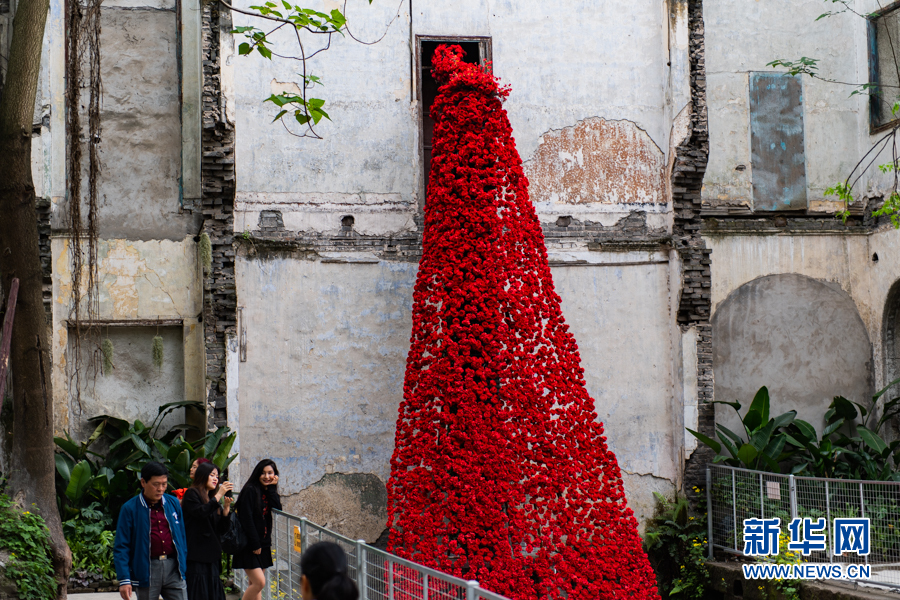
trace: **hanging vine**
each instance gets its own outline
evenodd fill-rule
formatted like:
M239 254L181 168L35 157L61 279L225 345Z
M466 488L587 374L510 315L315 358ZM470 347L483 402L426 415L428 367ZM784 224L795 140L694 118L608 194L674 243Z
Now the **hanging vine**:
M100 171L99 145L101 140L100 97L102 83L100 68L100 12L101 0L88 0L83 4L78 0L69 0L66 4L66 112L68 223L70 230L70 262L72 282L72 304L69 322L75 330L70 361L70 385L80 409L82 341L97 313L96 298L98 247L97 222L98 182ZM83 153L82 138L84 133L81 89L88 88L87 119L87 143L88 147L86 215L83 214Z

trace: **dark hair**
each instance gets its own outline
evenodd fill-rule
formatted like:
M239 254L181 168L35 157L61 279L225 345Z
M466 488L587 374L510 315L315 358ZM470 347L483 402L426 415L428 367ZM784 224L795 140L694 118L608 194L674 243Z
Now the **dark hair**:
M302 555L300 559L301 574L307 577L316 600L356 600L360 597L357 586L348 575L348 561L345 553L340 546L332 542L319 542L310 546Z
M204 503L209 502L209 492L207 488L208 479L213 471L218 471L218 467L210 461L206 460L205 462L199 464L194 476L191 487L196 489ZM214 489L218 489L218 486Z
M161 476L168 476L168 469L160 463L151 461L144 465L141 471L141 479L148 483L152 477Z
M261 497L264 492L260 479L266 466L271 466L275 474L278 475L278 471L277 466L273 460L267 458L260 461L254 468L249 478L242 487L236 505L239 508L252 497ZM253 490L256 494L247 494L247 492ZM244 497L248 499L243 501Z
M206 458L198 457L200 458L193 459L195 460L191 463L196 462L199 468L200 465L213 462Z

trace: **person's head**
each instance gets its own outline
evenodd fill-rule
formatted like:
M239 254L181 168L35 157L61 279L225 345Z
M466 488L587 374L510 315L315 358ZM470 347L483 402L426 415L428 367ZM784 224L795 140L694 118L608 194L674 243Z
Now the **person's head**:
M189 477L193 479L197 470L198 466L205 463L210 463L211 461L205 458L196 458L192 463L190 470Z
M275 478L278 474L277 466L273 460L269 459L263 459L257 464L252 473L249 482L257 483L264 488L275 483Z
M301 577L301 595L303 600L357 600L359 596L358 588L348 575L348 563L346 555L342 548L333 542L319 542L312 545L302 554L300 559Z
M250 487L262 493L265 488L274 483L274 477L278 475L278 470L274 461L270 459L262 459L254 468L249 478L243 486L237 502L239 507L246 501L245 499L251 496L245 493Z
M141 469L141 478L140 482L145 498L152 503L156 503L160 500L167 489L168 483L168 471L166 467L157 462L149 462Z
M195 472L192 482L192 487L197 489L204 501L208 501L209 493L214 493L218 486L218 468L212 463L208 461L199 465Z

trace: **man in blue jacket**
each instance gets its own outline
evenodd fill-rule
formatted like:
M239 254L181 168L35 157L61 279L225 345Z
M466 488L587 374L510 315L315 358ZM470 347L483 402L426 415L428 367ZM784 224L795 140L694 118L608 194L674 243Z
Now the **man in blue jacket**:
M161 595L164 600L187 600L185 578L187 552L185 531L181 506L174 496L166 494L168 474L166 467L156 462L149 462L142 468L140 481L143 491L123 505L119 517L114 546L114 563L119 583L119 592L123 600L131 600L132 590L136 591L138 600L158 600Z

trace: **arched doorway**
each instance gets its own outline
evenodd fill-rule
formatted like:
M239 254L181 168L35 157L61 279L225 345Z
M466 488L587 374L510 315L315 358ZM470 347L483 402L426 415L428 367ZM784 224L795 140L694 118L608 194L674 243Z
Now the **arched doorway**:
M737 288L718 306L712 319L713 339L713 362L716 400L738 401L746 408L759 388L764 385L769 389L773 416L792 409L798 410L798 417L807 421L821 431L825 412L833 397L839 395L864 403L870 400L873 388L872 347L866 328L851 297L839 287L797 274L777 274L756 279ZM716 405L716 419L730 428L739 424L731 408Z

